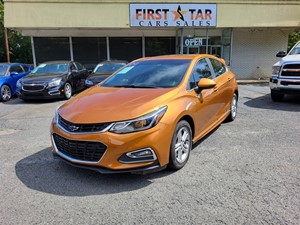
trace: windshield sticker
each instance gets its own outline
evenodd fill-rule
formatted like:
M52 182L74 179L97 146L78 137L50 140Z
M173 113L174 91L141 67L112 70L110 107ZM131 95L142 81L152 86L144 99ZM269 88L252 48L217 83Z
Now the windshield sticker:
M131 70L134 66L130 66L126 67L117 73L120 74L125 74Z

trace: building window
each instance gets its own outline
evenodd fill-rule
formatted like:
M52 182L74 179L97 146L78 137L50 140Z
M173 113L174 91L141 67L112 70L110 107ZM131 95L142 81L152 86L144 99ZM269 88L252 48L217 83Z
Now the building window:
M167 55L171 54L175 54L176 48L175 43L176 38L174 37L146 37L145 40L145 55L148 56Z
M94 69L95 66L100 62L107 59L106 37L73 37L72 39L73 49L74 59L82 64L88 69Z
M110 37L109 39L110 53L110 57L113 61L114 59L121 60L126 60L130 62L131 61L142 57L142 38L138 37Z
M67 37L34 37L36 59L37 65L46 61L61 60L70 60L70 53L69 38Z

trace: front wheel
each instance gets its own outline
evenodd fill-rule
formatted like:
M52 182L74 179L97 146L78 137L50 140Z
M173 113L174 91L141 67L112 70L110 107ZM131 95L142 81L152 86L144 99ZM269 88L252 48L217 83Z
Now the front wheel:
M8 85L4 85L1 87L0 94L0 100L5 101L7 101L11 99L12 95L11 89Z
M70 99L72 95L72 87L70 83L66 82L64 86L64 95L65 99Z
M230 122L234 120L236 118L237 112L237 105L238 99L236 94L234 93L231 101L230 108L230 113L226 119L226 121Z
M274 102L279 102L283 100L284 94L276 92L275 92L271 90L271 97Z
M185 165L189 158L190 152L192 148L192 135L191 128L188 122L184 121L180 121L176 126L175 132L174 132L170 149L170 157L168 167L175 170L179 170L180 169Z

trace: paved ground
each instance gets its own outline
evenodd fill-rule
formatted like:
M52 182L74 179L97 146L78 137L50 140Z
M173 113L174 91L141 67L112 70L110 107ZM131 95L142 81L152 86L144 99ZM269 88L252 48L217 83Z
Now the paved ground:
M146 175L102 175L95 172L74 168L52 159L50 149L49 127L55 108L64 102L44 102L24 103L17 98L7 103L0 103L0 224L108 224L241 224L300 224L300 139L300 97L290 98L282 103L274 103L270 100L269 89L264 85L240 85L240 93L238 117L233 123L224 123L194 147L189 162L182 170L175 172L167 171Z

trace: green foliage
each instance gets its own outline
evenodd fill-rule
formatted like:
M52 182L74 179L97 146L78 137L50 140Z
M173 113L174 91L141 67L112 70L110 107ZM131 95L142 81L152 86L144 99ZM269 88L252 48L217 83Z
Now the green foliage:
M19 32L12 30L7 29L9 42L10 62L19 62L32 64L32 55L30 38L22 36ZM4 27L4 5L2 1L0 1L0 62L5 62L7 61L6 52L5 42Z
M300 42L300 31L297 31L295 32L289 36L288 48L288 52L299 40Z

